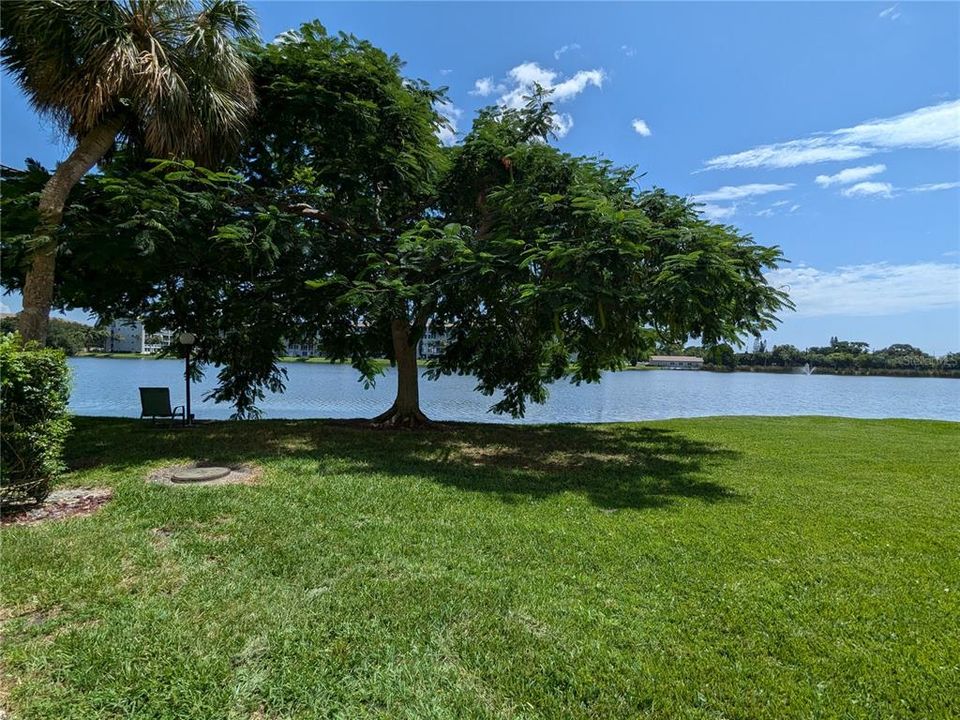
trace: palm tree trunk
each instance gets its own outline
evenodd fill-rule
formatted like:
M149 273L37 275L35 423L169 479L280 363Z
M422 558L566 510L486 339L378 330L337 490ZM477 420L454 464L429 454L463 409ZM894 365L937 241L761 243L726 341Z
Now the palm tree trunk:
M374 424L386 427L420 427L430 425L431 421L424 415L419 406L419 372L416 356L416 344L411 342L409 325L406 320L392 320L391 330L395 359L398 373L397 396L390 409L373 419Z
M45 343L53 297L57 248L54 235L61 222L65 205L69 194L82 177L98 162L110 148L122 126L121 118L112 118L99 126L82 138L68 158L59 165L42 190L38 206L39 220L33 236L34 248L30 255L23 292L23 308L18 320L18 329L24 339Z

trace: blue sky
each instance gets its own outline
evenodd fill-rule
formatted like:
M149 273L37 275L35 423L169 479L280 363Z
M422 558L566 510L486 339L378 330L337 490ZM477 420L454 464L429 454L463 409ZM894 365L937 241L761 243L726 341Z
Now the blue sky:
M960 8L958 3L549 3L357 3L255 2L265 39L316 17L331 30L352 32L405 59L407 75L449 87L448 113L459 134L468 128L475 109L491 103L512 104L534 80L555 87L561 148L572 153L600 155L646 173L640 183L699 198L711 216L742 228L764 244L780 244L791 261L773 280L788 285L798 307L767 340L802 345L825 344L831 335L867 341L875 348L907 341L939 354L960 349ZM6 77L2 82L2 162L17 166L29 155L50 165L70 150L31 111ZM7 296L4 304L16 310L20 298Z

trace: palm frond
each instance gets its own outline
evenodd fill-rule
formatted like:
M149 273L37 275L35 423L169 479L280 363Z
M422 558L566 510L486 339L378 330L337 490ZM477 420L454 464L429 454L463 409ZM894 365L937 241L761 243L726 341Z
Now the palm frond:
M240 0L202 0L199 6L190 0L5 0L0 18L0 62L15 79L38 112L54 118L67 133L79 139L110 117L121 116L126 123L125 134L154 156L185 155L209 162L237 143L256 104L249 71L238 42L254 36L257 27L251 10Z

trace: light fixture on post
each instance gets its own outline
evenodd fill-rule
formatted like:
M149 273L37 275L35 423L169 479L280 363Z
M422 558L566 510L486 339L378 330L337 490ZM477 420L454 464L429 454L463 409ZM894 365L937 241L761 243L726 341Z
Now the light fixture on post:
M179 342L185 349L185 382L186 396L184 420L184 427L192 426L193 417L191 407L191 351L196 339L195 335L189 332L182 332L178 338Z

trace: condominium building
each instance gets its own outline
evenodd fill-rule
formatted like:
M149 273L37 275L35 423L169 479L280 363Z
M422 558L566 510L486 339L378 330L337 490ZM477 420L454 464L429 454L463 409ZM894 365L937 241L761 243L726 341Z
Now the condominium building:
M290 357L316 357L322 354L320 350L319 345L316 341L311 340L290 342L285 340L284 351L284 355Z
M173 342L173 331L164 329L154 333L147 332L139 319L126 318L114 320L107 328L108 332L104 342L104 349L109 352L145 354L154 354L167 347Z
M441 326L436 326L429 324L417 346L417 357L421 359L430 359L439 356L450 340L449 332Z

